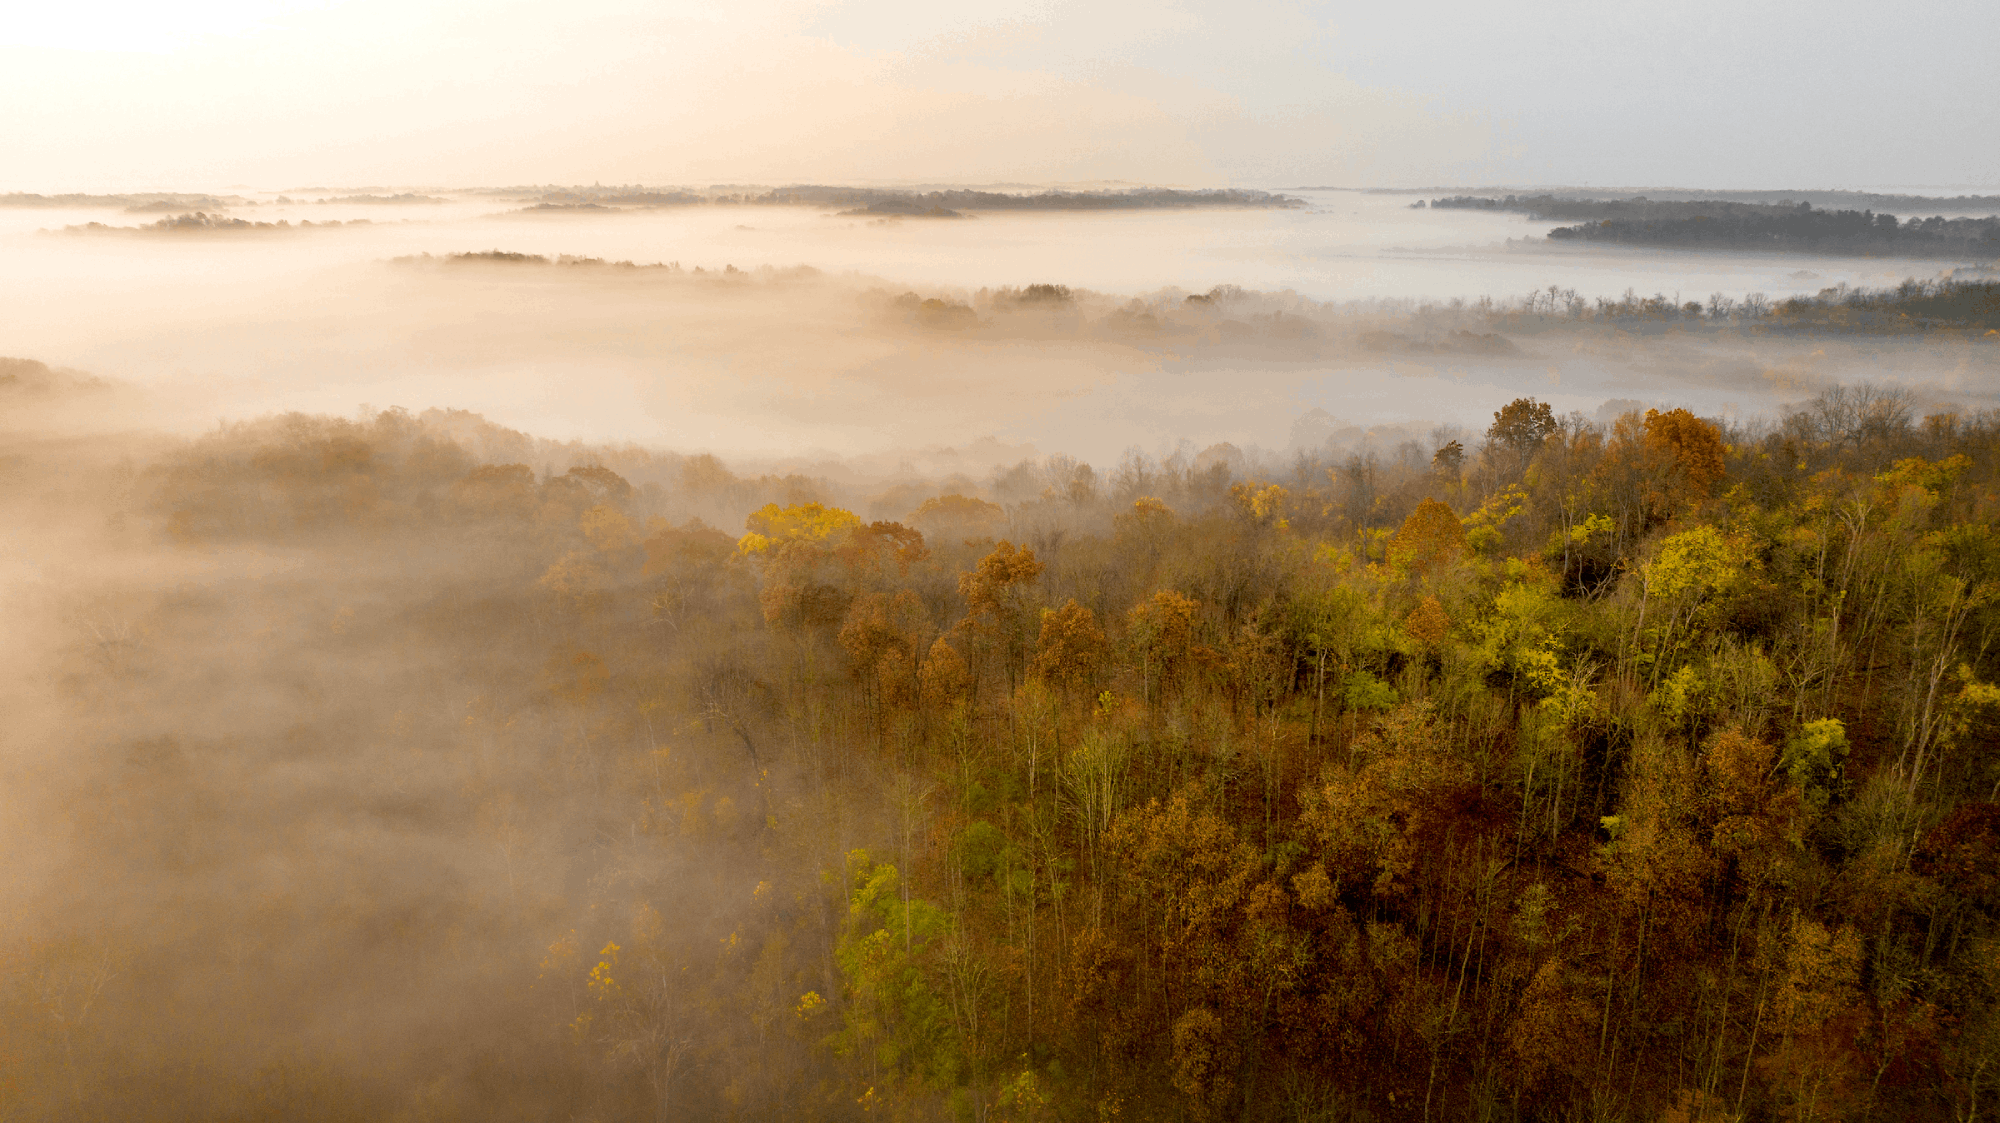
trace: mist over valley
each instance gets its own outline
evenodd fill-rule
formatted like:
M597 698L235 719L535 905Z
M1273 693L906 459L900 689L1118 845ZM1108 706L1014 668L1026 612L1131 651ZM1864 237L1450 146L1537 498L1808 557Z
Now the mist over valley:
M1655 294L1672 305L1762 294L1770 303L1836 286L1877 287L1938 273L1938 262L1578 248L1541 242L1518 216L1410 210L1390 196L1295 191L1306 207L980 214L960 224L854 219L829 208L713 204L586 215L512 213L477 195L395 209L367 203L272 203L241 213L313 228L184 231L84 239L36 232L75 225L43 209L0 210L12 227L5 296L20 313L16 352L129 383L151 396L150 416L181 430L293 408L346 415L359 405L464 408L540 434L772 457L873 454L994 437L1109 462L1131 445L1157 452L1181 439L1285 448L1295 418L1317 408L1363 426L1431 419L1469 425L1525 391L1591 414L1607 398L1670 402L1750 416L1842 379L1887 379L1975 401L1991 393L1989 350L1946 347L1934 340L1630 339L1524 338L1478 313L1481 300L1510 307L1553 285L1589 302ZM493 252L680 267L675 270L419 268L400 258ZM991 314L992 292L1058 284L1082 295L1061 318ZM1497 327L1513 343L1508 355L1425 354L1380 338L1436 339ZM942 327L888 308L904 292L980 309L979 327ZM1233 303L1192 310L1185 300L1221 288ZM1311 338L1254 321L1290 316ZM1134 302L1158 329L1118 320ZM384 220L387 209L424 217Z
M188 6L52 6L0 21L0 660L0 1123L640 1121L1739 1123L1990 1118L2000 1082L2000 187L1993 182L1995 20L1955 0L1779 13L1699 2L1672 10L1243 6L737 4L198 1Z

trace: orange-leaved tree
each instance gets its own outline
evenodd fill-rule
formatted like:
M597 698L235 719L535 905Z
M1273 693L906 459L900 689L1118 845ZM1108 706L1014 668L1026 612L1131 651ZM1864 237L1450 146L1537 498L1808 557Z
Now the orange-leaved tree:
M906 517L906 521L934 538L945 541L990 538L1005 526L1007 518L1005 510L995 503L955 493L928 498Z
M857 526L848 531L843 542L834 549L834 554L847 569L851 580L858 582L892 583L907 576L910 566L924 560L929 554L923 536L919 531L895 522L877 521L863 526Z
M1438 569L1447 567L1465 553L1467 538L1462 522L1448 505L1427 496L1409 515L1389 543L1389 557L1393 563L1425 576Z
M930 621L916 592L906 589L892 596L881 593L864 594L851 605L837 640L853 660L855 675L879 706L905 704L912 700L917 684L917 653L923 634L930 630Z
M1449 631L1450 620L1438 598L1429 594L1404 618L1405 631L1426 651L1435 652L1441 647Z
M1200 602L1171 590L1160 590L1131 609L1128 615L1129 639L1140 664L1143 690L1149 700L1153 681L1169 687L1183 683L1193 657L1195 636L1195 619Z
M960 574L958 591L968 604L968 614L957 627L984 648L996 649L1011 682L1019 663L1018 653L1025 609L1025 586L1037 579L1044 568L1031 549L1003 540L972 571Z
M1648 409L1645 418L1643 444L1652 461L1648 475L1648 503L1662 517L1689 505L1698 505L1707 500L1724 474L1726 449L1717 428L1681 407L1664 413Z
M1091 610L1072 599L1058 609L1046 610L1043 615L1037 649L1036 669L1052 682L1071 691L1088 685L1107 651L1107 641Z

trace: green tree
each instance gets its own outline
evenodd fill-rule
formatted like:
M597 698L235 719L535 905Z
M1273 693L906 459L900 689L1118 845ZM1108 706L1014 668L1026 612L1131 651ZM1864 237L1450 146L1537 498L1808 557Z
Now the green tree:
M1560 428L1550 404L1531 398L1518 398L1494 413L1494 420L1486 435L1490 444L1511 454L1518 469L1524 469L1546 438L1558 432Z

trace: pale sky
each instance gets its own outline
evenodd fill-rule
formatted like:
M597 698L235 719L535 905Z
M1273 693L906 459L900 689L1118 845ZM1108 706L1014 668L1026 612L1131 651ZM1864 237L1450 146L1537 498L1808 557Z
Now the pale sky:
M724 6L614 0L193 0L170 4L73 1L10 9L0 21L0 191L524 183L1051 182L1126 181L1208 186L1536 184L1780 187L2000 184L2000 21L1989 0L1926 0L1905 4L1570 0L1287 5L1248 2L903 4L760 0Z

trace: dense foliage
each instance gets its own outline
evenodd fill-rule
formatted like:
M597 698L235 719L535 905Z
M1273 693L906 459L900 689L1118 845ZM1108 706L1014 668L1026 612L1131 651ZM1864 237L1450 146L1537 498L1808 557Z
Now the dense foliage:
M1705 215L1665 220L1608 220L1552 229L1547 237L1558 240L1727 249L1924 257L1971 257L1987 260L2000 251L2000 218L1912 218L1899 224L1896 215L1846 211L1812 211L1801 207L1793 213Z
M702 460L641 486L598 462L555 473L477 459L438 426L389 413L361 423L300 418L220 433L132 478L131 493L190 557L309 559L343 583L268 566L256 580L128 602L141 638L82 647L62 679L74 703L74 849L128 906L119 925L86 908L11 950L0 1086L23 1117L1188 1119L1974 1119L2000 1091L2000 756L1993 752L2000 679L2000 418L1912 415L1906 397L1868 388L1832 391L1767 430L1726 429L1677 409L1592 424L1524 400L1498 413L1487 443L1385 467L1363 457L1264 480L1134 456L1107 478L1065 458L1019 468L1041 494L1007 503L934 493L901 520L864 519L821 483L753 508L755 487ZM322 870L364 821L404 840L375 858L439 872L414 896L373 864L283 893L258 887L265 862ZM425 995L415 1010L363 1003L335 1033L295 1031L287 1015L341 999L306 973ZM259 708L229 737L169 727L171 699L204 682L214 705ZM270 696L214 676L226 636L269 652ZM280 777L336 769L325 796L283 802ZM740 538L692 517L728 496L749 521Z
M1881 254L1916 257L1991 257L2000 252L2000 215L1981 218L1936 215L1899 220L1895 215L1871 211L1815 209L1810 203L1788 204L1737 202L1720 200L1578 199L1546 195L1519 197L1500 198L1461 196L1430 200L1432 208L1518 211L1545 219L1586 221L1548 231L1551 240L1757 251L1782 251L1839 254Z

